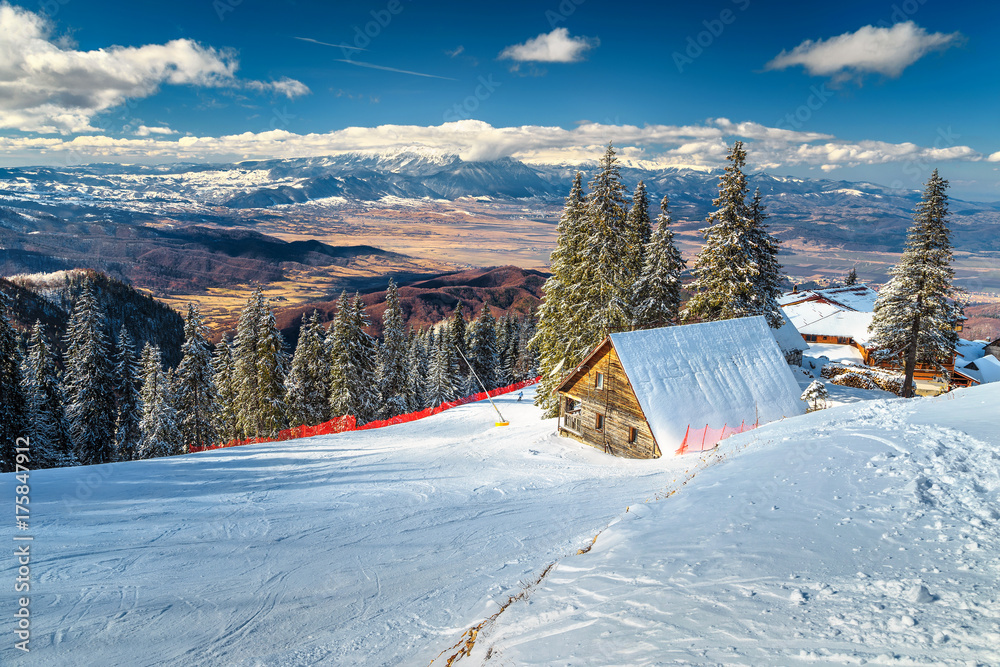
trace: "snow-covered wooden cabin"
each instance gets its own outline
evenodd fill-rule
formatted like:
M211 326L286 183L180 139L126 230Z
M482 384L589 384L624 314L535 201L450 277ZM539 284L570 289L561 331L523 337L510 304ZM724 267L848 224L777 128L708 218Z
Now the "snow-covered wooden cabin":
M801 392L770 328L762 316L613 334L606 339L557 387L560 398L559 432L613 454L631 458L653 458L676 452L689 429L732 427L772 421L805 412L805 405L799 398Z

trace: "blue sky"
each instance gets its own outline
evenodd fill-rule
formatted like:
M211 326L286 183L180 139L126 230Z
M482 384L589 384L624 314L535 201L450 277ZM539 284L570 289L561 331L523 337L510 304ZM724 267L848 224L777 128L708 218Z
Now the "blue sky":
M954 196L1000 201L1000 94L996 40L1000 3L925 1L815 3L726 0L700 3L631 3L578 0L470 4L400 0L343 3L204 0L163 3L106 3L78 0L0 5L0 94L0 163L28 164L110 160L129 161L220 160L418 146L480 159L509 154L530 161L577 161L593 157L602 142L613 139L626 157L662 164L714 167L734 138L746 139L752 163L773 173L874 181L917 189L935 165L952 181Z

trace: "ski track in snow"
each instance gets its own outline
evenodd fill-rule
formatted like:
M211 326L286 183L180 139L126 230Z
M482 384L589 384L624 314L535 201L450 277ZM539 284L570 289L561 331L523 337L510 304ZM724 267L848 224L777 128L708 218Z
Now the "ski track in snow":
M795 664L1000 664L1000 441L997 430L1000 384L928 399L857 402L773 424L728 439L715 453L629 462L552 434L554 421L540 421L529 390L522 404L500 396L500 407L513 425L497 429L488 403L469 404L417 422L382 429L98 467L40 471L32 474L32 652L0 646L0 664L79 665L426 665L555 561L547 577L480 632L473 651L458 664L518 665ZM13 559L2 560L3 573L13 579Z
M7 645L0 648L0 663L63 665L94 664L121 665L240 665L425 664L480 617L492 613L503 600L552 561L579 548L627 506L670 484L693 460L625 461L553 435L554 421L541 421L527 390L523 402L501 396L500 407L513 425L498 429L489 403L469 404L417 422L382 429L105 466L32 472L32 651L27 656ZM12 559L3 559L3 572L13 578Z
M603 534L589 553L563 559L526 603L513 605L477 642L468 664L508 665L801 664L888 664L895 665L1000 664L1000 439L997 435L1000 386L992 385L931 399L875 401L823 411L769 426L725 441L717 454L727 462L704 471L672 499L640 507Z

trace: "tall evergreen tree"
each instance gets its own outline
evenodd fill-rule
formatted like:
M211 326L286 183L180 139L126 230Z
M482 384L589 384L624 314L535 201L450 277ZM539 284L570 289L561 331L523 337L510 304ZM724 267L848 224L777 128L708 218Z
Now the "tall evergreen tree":
M448 325L448 334L451 344L456 351L456 355L458 359L459 366L463 373L468 370L458 354L459 351L468 358L467 339L467 323L465 318L461 301L458 301L454 309Z
M124 325L120 329L116 345L115 374L117 385L117 403L115 441L117 459L121 461L135 459L137 450L141 437L140 423L142 418L142 403L139 388L140 364L131 338Z
M558 408L558 397L555 390L564 373L578 365L588 351L594 336L589 334L590 323L586 307L586 290L590 281L591 269L586 260L589 237L589 222L581 175L578 171L558 225L556 247L550 258L551 277L547 279L543 287L544 298L539 308L537 332L531 341L531 348L537 352L542 377L536 395L536 404L543 409L545 418L555 416Z
M498 387L497 371L499 364L497 346L495 317L493 317L488 304L484 304L479 316L474 322L471 328L471 338L468 358L474 372L487 390Z
M237 419L236 391L233 379L233 366L232 345L224 337L216 347L213 358L213 368L219 399L219 408L216 414L216 422L215 427L221 441L227 442L240 436Z
M766 208L763 202L759 188L755 190L750 206L750 223L747 234L756 270L753 274L753 287L754 293L753 314L763 315L771 328L778 329L784 324L784 318L777 300L782 292L782 267L777 260L779 241L768 232Z
M143 414L140 426L142 435L135 457L143 459L173 455L183 453L182 436L177 423L177 414L170 401L170 389L167 376L163 369L159 348L147 343L143 350L141 363L143 380L141 395L143 407Z
M16 469L16 449L25 443L18 443L18 438L32 437L28 430L28 405L23 386L21 362L21 353L18 345L17 336L7 316L7 297L0 291L0 472L9 472Z
M852 286L858 283L858 279L856 267L852 267L845 278L844 286Z
M417 411L426 407L426 397L425 388L429 367L428 337L427 332L410 332L407 364L407 391L408 411Z
M627 287L626 295L632 296L631 288L640 277L644 266L646 247L650 240L652 231L649 215L649 202L644 182L640 181L633 195L632 204L626 219L626 235L620 242L624 242L624 263L622 267L622 284ZM635 302L630 297L629 303L630 324L634 317L631 305Z
M753 205L747 203L747 181L743 171L746 161L746 154L742 142L736 141L728 156L729 164L719 180L719 196L712 202L716 209L708 217L709 227L703 230L706 243L698 257L694 269L695 279L691 286L697 292L688 302L683 317L689 320L720 320L764 314L772 328L780 326L781 316L775 300L780 280L780 267L776 261L777 243L767 232L763 224L765 217L759 195L755 196Z
M363 302L358 294L353 300L349 300L345 291L338 302L338 310L329 338L331 390L331 411L333 415L353 415L360 425L376 418L378 413L378 389L376 381L375 345L373 339L363 330L368 324Z
M591 346L608 334L628 329L631 321L629 310L630 292L634 278L629 272L628 228L627 221L628 207L625 189L621 181L620 168L613 146L609 143L596 174L589 185L590 190L586 202L591 234L586 252L590 278L583 305L591 315L591 326L588 331Z
M84 464L96 464L115 460L114 444L116 412L113 370L104 329L104 317L97 303L92 284L87 281L74 307L66 334L67 344L65 387L67 398L66 413L77 458Z
M71 445L68 424L65 418L62 390L59 382L55 359L44 333L44 329L40 321L36 321L28 342L28 353L24 361L22 378L26 402L27 422L29 426L32 467L63 467L77 464Z
M257 382L261 412L258 416L258 435L271 438L287 425L286 417L287 409L284 401L285 391L284 385L288 367L288 356L284 349L285 341L277 327L273 311L265 302L265 306L257 349Z
M962 309L956 301L959 292L952 283L954 274L951 264L953 254L948 223L948 181L940 177L936 169L928 181L921 200L917 205L905 248L897 265L892 269L890 282L880 290L875 305L869 345L876 360L893 362L902 366L904 374L903 396L912 396L912 381L917 363L937 368L947 378L946 364L952 360L957 343L956 325Z
M386 295L386 309L383 315L383 341L378 351L378 374L377 381L381 399L381 418L387 418L407 412L409 407L407 399L407 364L408 344L398 292L394 282L391 277Z
M216 423L219 407L207 327L204 323L197 305L189 302L184 331L185 339L182 348L182 360L176 371L175 385L175 407L178 413L180 431L185 449L191 445L202 447L217 441Z
M538 374L538 358L534 349L530 345L530 341L535 337L537 321L533 314L529 314L519 322L519 352L513 376L519 381L535 378Z
M435 407L443 403L458 398L458 389L456 381L458 374L458 367L455 350L447 331L443 331L436 337L432 356L430 360L425 388L426 407Z
M264 325L264 298L260 289L256 289L250 297L241 312L232 346L232 374L230 379L232 395L232 403L236 425L237 437L247 438L259 435L259 418L262 408L262 400L259 384L260 349L261 331Z
M645 259L640 277L635 286L635 301L633 326L638 329L644 329L677 324L681 299L681 275L687 264L674 243L674 234L670 227L672 222L668 207L669 203L666 195L661 202L657 226L646 246Z
M286 382L286 401L290 425L316 425L328 420L329 404L327 384L329 377L329 365L323 338L323 330L318 318L318 313L314 310L309 317L304 314L298 341Z

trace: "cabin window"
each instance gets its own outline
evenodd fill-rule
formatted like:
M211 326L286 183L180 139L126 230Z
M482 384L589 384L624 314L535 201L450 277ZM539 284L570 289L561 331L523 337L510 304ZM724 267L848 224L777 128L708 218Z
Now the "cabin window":
M628 432L628 443L633 444L636 442L638 433L637 428L633 427L629 427Z
M604 427L604 419L605 419L603 414L597 414L595 421L595 430L602 431Z
M565 412L568 414L579 412L579 408L576 403L574 399L566 397L565 402Z
M595 386L597 390L604 390L604 374L598 371L595 376Z

